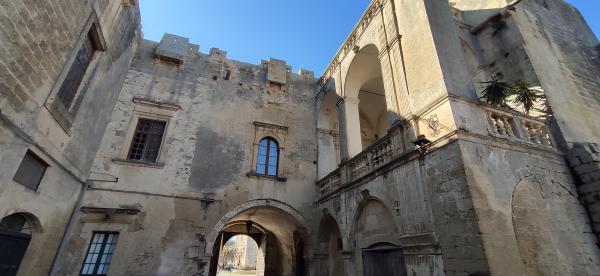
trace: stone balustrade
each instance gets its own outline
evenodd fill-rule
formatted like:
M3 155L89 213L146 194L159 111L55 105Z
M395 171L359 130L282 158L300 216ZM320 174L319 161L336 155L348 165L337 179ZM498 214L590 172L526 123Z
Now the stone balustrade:
M359 179L389 163L393 160L395 156L414 149L411 142L414 138L406 138L413 135L406 135L410 127L403 125L398 125L391 128L388 134L351 159L341 163L339 168L334 171L317 182L321 194L327 194L346 184Z
M342 187L352 183L376 171L396 159L405 158L408 153L414 152L415 148L413 142L418 133L414 133L413 122L394 125L389 131L387 135L380 139L351 159L340 163L339 168L317 182L321 196L326 195ZM544 121L515 111L495 108L484 104L480 104L487 117L488 131L489 135L495 137L537 146L554 147L546 125Z
M515 111L500 110L489 106L483 107L486 111L488 123L488 128L490 135L512 139L516 139L543 146L553 147L553 144L546 125L544 121Z

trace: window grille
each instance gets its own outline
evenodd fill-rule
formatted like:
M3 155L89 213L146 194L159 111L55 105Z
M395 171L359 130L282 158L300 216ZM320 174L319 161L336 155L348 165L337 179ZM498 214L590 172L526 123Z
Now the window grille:
M94 232L92 238L91 242L88 248L84 261L80 275L107 275L108 270L118 238L119 233L109 232Z
M166 122L146 119L139 119L131 145L128 156L128 160L140 161L152 163L156 163L158 156L164 133Z
M42 179L48 166L48 165L37 156L29 150L27 152L18 168L13 180L31 189L36 190L41 182Z
M257 162L257 166L256 170L257 174L267 175L272 176L277 176L278 168L278 162L279 148L277 142L272 138L265 138L260 141L258 147Z

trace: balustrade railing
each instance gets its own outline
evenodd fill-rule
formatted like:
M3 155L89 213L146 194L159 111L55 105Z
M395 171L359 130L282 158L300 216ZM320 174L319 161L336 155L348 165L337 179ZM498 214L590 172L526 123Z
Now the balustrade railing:
M551 147L553 146L551 138L549 134L548 129L544 121L539 119L516 112L511 112L495 109L486 105L486 110L490 133L491 135L521 140L531 143L539 145Z
M339 168L317 182L321 194L325 195L347 184L359 179L384 166L399 156L414 149L413 141L416 135L411 124L406 123L402 125L397 125L390 129L387 135L382 138L351 159L340 164ZM497 109L490 106L484 105L483 110L487 116L489 135L496 137L538 145L551 148L553 144L546 125L544 121L539 119L516 112L505 110Z

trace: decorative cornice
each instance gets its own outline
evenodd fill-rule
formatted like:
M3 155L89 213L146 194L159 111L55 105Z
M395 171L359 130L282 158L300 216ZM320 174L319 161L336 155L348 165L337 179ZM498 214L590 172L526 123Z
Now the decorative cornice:
M258 127L270 128L271 129L281 130L287 132L289 127L280 125L255 121L254 120L253 124Z
M149 106L153 107L175 111L180 109L182 108L178 104L165 102L158 101L136 97L134 97L132 101L136 104Z

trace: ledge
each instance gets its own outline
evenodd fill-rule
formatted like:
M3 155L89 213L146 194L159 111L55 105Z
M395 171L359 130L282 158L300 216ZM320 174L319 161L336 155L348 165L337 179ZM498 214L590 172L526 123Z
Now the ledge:
M134 97L132 101L137 104L160 108L161 109L165 109L175 111L181 109L181 106L175 103L164 102L162 101L157 101L149 99L146 99L138 97Z
M278 176L271 176L267 175L259 174L253 171L251 171L246 174L249 178L264 179L271 180L279 182L286 182L287 180L287 178L286 177Z
M139 161L127 160L125 159L115 158L111 160L112 162L117 164L131 166L145 167L150 168L154 168L159 169L164 167L164 163L152 163Z
M106 208L98 207L84 206L79 209L84 213L91 213L112 214L121 214L134 215L138 214L141 210L132 208Z
M287 132L288 128L287 126L278 125L274 124L261 122L255 121L254 120L253 124L258 127L262 127L274 129L279 129L284 131Z

